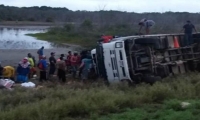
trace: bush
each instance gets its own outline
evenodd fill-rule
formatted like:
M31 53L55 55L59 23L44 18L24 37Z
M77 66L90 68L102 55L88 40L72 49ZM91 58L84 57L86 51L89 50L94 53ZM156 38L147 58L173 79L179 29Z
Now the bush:
M64 25L64 30L68 32L70 32L74 30L74 26L71 24L68 24Z
M92 30L93 28L92 21L88 20L84 20L82 24L81 23L81 28L89 30Z

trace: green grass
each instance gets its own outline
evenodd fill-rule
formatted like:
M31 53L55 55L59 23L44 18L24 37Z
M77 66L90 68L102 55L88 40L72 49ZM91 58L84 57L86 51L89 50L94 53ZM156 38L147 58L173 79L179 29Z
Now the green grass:
M94 31L89 31L82 28L80 31L80 29L76 30L67 30L73 28L52 27L54 28L51 28L45 33L27 34L30 36L36 37L37 39L44 40L56 43L65 43L70 44L79 45L83 47L90 47L90 48L95 46L98 39L99 39L100 35L98 35L98 33ZM69 27L68 25L67 27Z
M54 27L50 28L48 32L44 33L28 34L29 35L37 38L37 39L49 41L51 42L62 43L74 44L89 48L94 48L92 47L96 46L97 40L100 39L100 35L104 34L107 35L118 35L123 36L132 35L137 32L130 26L126 25L118 25L108 26L104 26L100 28L90 25L83 23L78 27L74 27L74 26L70 24L66 24L65 26L61 27Z
M117 114L113 114L101 117L102 118L96 119L99 120L199 120L200 114L200 100L188 100L187 102L191 103L188 107L184 108L182 108L181 103L183 101L175 100L168 100L170 101L166 101L161 105L143 105L145 106L141 108L129 109L125 112Z
M29 35L37 38L37 39L49 41L49 42L62 43L72 44L79 45L85 47L92 47L96 44L97 40L97 38L90 36L81 36L77 34L78 35L74 34L76 35L69 35L68 33L52 34L48 32L44 33L40 33L32 34L27 34Z
M194 115L194 119L200 116L194 113L199 112L200 107L200 103L198 99L200 98L200 75L197 73L192 73L165 79L163 82L158 82L152 86L145 84L141 84L134 87L129 87L121 85L115 85L107 87L101 84L96 83L89 85L85 85L83 86L78 84L66 85L62 85L46 84L44 88L37 90L33 89L15 88L14 91L8 91L4 90L0 91L0 120L12 120L16 119L27 120L71 120L83 120L98 119L102 120L119 118L119 120L123 120L123 115L128 118L143 119L142 113L143 113L153 119L157 116L163 117L163 120L169 120L182 116L190 116ZM185 110L182 110L179 105L181 101L188 101L192 103L192 106ZM196 108L193 110L194 106Z

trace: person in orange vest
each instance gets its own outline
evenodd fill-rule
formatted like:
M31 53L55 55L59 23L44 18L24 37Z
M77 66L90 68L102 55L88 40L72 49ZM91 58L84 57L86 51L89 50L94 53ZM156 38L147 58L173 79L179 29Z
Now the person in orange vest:
M70 60L72 69L72 73L74 73L72 75L74 79L76 77L76 73L78 69L78 54L75 50L74 55L72 55Z

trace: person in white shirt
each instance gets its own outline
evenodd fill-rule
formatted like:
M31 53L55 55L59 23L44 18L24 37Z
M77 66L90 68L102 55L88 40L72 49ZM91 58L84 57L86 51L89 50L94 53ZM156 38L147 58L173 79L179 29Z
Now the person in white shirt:
M143 27L144 27L147 35L148 33L149 35L150 29L150 28L154 26L155 24L156 23L152 20L148 20L144 18L145 19L142 19L139 23L140 27L139 32L140 34Z

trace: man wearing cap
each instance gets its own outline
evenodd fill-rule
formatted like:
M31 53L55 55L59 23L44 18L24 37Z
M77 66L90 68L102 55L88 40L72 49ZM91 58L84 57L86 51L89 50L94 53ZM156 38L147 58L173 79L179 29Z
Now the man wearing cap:
M51 52L51 57L49 59L50 67L49 72L49 76L55 75L54 74L56 69L56 65L55 52Z
M188 20L186 24L183 26L183 30L182 31L184 30L184 35L185 33L184 38L184 45L186 46L190 45L194 43L193 41L192 34L194 29L196 33L198 31L196 30L194 25Z
M154 26L155 24L156 23L152 20L148 20L144 18L145 19L142 19L139 23L140 28L139 31L140 34L143 27L144 27L147 35L149 34L150 30L150 28Z

